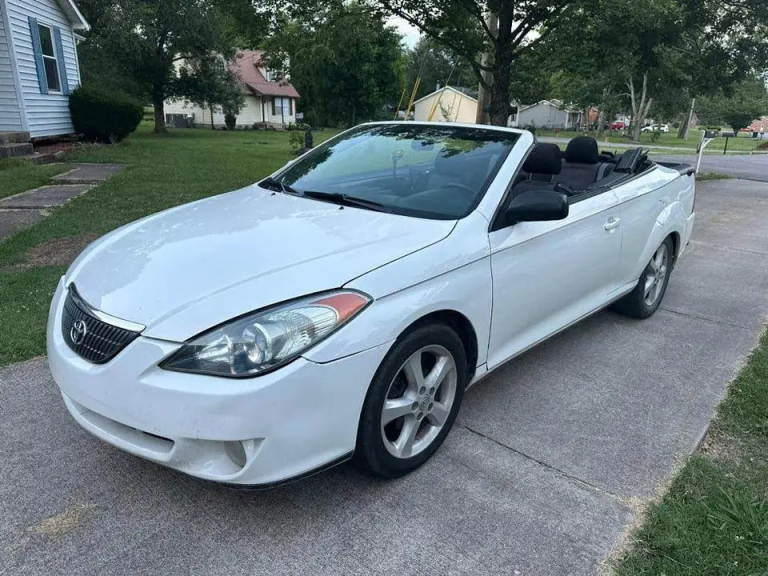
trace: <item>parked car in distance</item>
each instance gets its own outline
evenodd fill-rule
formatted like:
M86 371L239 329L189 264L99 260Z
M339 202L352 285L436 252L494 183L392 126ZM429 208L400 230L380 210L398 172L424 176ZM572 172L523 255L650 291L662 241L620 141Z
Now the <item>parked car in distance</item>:
M694 224L695 178L690 166L656 164L638 147L620 155L600 154L595 139L583 136L570 140L563 158L556 144L538 144L528 131L479 125L411 122L368 123L339 134L252 186L170 209L116 229L87 247L60 280L52 301L47 332L48 362L69 413L87 431L127 452L204 479L239 485L267 486L302 477L350 458L373 474L394 478L416 469L435 453L452 427L466 388L534 345L610 304L629 317L647 318L658 310L677 260L684 253Z
M618 121L612 122L609 126L611 130L623 130L627 128L627 124L624 122Z
M669 133L669 126L666 124L661 125L655 124L653 125L649 125L642 128L641 132L655 132L657 131L663 133Z

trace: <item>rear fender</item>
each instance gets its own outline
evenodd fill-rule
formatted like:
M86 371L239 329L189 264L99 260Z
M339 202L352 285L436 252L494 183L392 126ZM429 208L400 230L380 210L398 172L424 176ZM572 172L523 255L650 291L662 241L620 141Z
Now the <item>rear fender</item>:
M681 202L677 201L666 206L659 215L656 220L654 227L642 252L640 260L637 264L634 277L639 278L645 269L654 254L659 247L670 234L677 234L676 247L676 252L674 256L676 258L680 252L682 247L682 240L685 236L686 230L686 216L684 207Z

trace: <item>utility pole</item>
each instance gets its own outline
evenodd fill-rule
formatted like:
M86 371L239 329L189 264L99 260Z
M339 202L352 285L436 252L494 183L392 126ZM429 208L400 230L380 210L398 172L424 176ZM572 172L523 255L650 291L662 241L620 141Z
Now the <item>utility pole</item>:
M490 71L482 71L481 75L484 81L479 83L478 94L478 99L476 119L476 124L489 124L489 119L490 96L491 94L490 87L493 81L493 77ZM486 24L493 37L489 42L494 42L498 33L498 16L494 13L489 11L486 17ZM486 50L481 57L481 64L485 67L490 67L493 63L494 59L492 54ZM483 83L487 84L488 88Z

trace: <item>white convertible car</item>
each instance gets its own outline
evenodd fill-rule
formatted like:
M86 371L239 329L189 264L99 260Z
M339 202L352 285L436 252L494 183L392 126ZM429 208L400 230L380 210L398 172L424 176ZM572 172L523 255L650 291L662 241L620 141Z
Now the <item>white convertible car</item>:
M620 312L640 319L652 315L660 305L676 262L688 244L694 221L695 181L690 167L658 165L637 148L618 156L600 154L594 138L572 139L563 156L557 146L537 143L529 132L473 125L406 122L364 124L340 134L256 185L161 212L113 231L84 250L61 280L51 306L48 333L49 365L72 417L90 433L128 452L201 478L239 485L270 485L301 477L350 458L374 474L393 478L416 469L435 453L452 427L467 387L515 356L611 303Z

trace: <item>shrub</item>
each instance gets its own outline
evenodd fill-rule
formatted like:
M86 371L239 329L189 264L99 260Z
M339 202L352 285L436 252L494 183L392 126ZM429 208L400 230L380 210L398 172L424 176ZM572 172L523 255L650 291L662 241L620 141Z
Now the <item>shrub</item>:
M722 127L718 125L708 125L704 127L706 128L705 129L709 131L716 131L718 132L722 130Z
M289 137L289 144L293 150L297 150L303 146L304 142L304 136L301 132L295 131L291 131Z
M141 121L144 114L144 108L141 103L129 97L92 86L78 86L69 97L69 106L75 131L90 140L102 142L116 142L122 140L136 129Z
M225 113L225 122L226 128L230 130L234 130L236 126L236 115L230 112Z
M535 135L536 133L536 125L534 124L529 124L529 125L524 127L524 129L530 132Z

